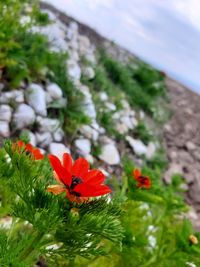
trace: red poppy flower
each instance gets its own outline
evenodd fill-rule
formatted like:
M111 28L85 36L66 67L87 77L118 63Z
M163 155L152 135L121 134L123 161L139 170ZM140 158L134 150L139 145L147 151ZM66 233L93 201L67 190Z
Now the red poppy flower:
M111 192L111 189L107 186L103 184L105 177L101 171L97 170L89 170L89 163L83 158L78 158L73 164L71 156L67 153L63 153L63 165L61 162L56 156L52 155L48 156L51 164L54 170L54 177L60 184L48 186L47 190L52 193L57 195L58 194L65 192L67 196L70 201L79 203L88 200L89 197L95 197L107 194Z
M29 144L25 144L23 141L19 140L18 142L13 145L13 149L16 151L17 150L18 152L20 148L20 150L25 149L23 150L31 154L35 160L40 160L44 158L43 154L41 152L38 148L33 147L32 145L28 143Z
M143 176L140 170L139 169L135 169L133 172L133 176L136 181L138 182L137 187L140 188L150 189L151 185L151 179L147 176Z

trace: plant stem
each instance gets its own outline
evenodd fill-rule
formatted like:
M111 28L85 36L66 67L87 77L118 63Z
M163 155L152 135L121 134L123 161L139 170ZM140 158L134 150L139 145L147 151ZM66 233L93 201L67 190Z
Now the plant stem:
M34 251L35 247L41 239L43 237L44 233L42 232L38 232L34 239L32 241L22 252L19 256L19 260L22 261L23 261Z

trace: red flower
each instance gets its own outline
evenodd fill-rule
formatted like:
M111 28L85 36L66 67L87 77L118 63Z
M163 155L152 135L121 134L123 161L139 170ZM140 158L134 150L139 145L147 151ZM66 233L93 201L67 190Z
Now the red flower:
M23 150L31 154L35 160L40 160L44 158L44 157L40 150L32 146L30 143L26 144L23 141L19 140L18 142L13 145L13 149L19 151L20 148L20 150L25 149Z
M140 188L150 189L151 185L151 179L147 176L143 176L140 170L139 169L135 169L133 172L133 176L136 181L138 182L137 187Z
M95 197L107 194L111 192L110 188L102 183L104 182L105 178L104 174L98 170L89 170L89 163L83 158L78 158L73 164L71 156L67 153L63 153L63 165L61 162L56 156L52 155L48 156L51 164L54 170L54 177L60 184L48 186L47 190L52 193L57 195L58 194L65 192L67 196L70 201L79 203L88 200L89 197Z

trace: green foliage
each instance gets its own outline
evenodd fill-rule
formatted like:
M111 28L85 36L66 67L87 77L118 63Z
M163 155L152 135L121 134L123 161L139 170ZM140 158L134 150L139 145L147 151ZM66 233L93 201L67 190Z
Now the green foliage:
M45 25L49 22L47 14L39 12L39 4L37 0L30 4L30 1L26 0L23 1L7 0L0 4L0 25L1 29L0 40L0 66L3 70L3 75L2 79L6 80L7 88L19 86L23 80L30 81L41 82L47 79L57 83L62 89L66 98L68 99L68 103L67 107L57 110L56 114L50 110L51 116L58 116L60 119L64 129L67 134L73 136L81 125L85 123L89 123L89 118L83 113L82 109L83 95L75 87L68 77L66 65L67 56L66 54L54 52L50 50L49 43L46 37L38 33L35 33L29 29L35 25ZM22 14L28 18L27 23L21 23Z
M157 71L146 64L141 62L136 62L134 65L134 69L131 65L125 66L120 63L112 58L108 56L103 52L101 52L100 61L103 65L106 71L108 76L113 82L117 86L124 92L125 92L128 98L129 102L133 107L140 108L150 115L153 115L154 111L153 107L158 104L157 99L162 96L165 96L165 89L162 75Z
M121 224L119 219L120 213L120 209L118 203L114 201L108 202L107 198L100 198L89 203L78 204L69 202L65 197L57 197L46 191L47 186L53 182L52 171L47 160L35 160L24 152L14 151L11 143L7 142L4 147L9 156L10 162L5 160L5 154L4 149L1 155L0 162L0 169L2 170L1 181L4 185L4 189L0 191L5 193L1 195L1 199L9 198L9 213L13 218L12 230L6 231L2 231L0 237L1 254L2 266L24 266L19 264L22 262L26 266L30 266L29 263L34 264L40 254L46 255L47 259L50 257L50 262L55 261L61 256L66 263L70 260L74 260L76 256L92 257L106 253L103 242L114 242L120 245L123 235ZM60 244L57 250L48 249L48 245ZM8 204L7 201L0 201L3 208ZM4 209L5 215L8 209ZM13 248L15 243L16 249ZM9 193L13 196L9 197ZM12 253L8 253L12 249ZM16 265L13 265L15 261Z
M0 39L0 67L4 70L4 74L11 82L13 86L18 85L22 79L31 77L31 71L36 71L37 69L40 57L44 49L41 52L40 48L44 48L44 40L41 40L38 36L34 37L28 31L32 25L39 25L48 23L48 18L46 14L42 14L39 10L39 2L36 0L31 2L28 0L19 1L13 0L7 0L5 1L1 1L0 6L0 26L1 30ZM23 17L25 18L23 24L22 21ZM32 67L29 69L30 65Z
M134 130L134 135L139 139L143 141L143 143L147 145L149 142L154 140L153 132L150 129L144 121L140 120Z

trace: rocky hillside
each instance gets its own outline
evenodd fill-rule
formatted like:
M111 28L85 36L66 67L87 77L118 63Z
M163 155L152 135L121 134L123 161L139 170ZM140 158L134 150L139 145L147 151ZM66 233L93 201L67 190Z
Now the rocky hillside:
M126 155L139 166L146 164L153 167L157 166L166 172L163 178L169 184L173 175L178 174L185 178L186 200L195 208L188 214L194 222L196 227L200 227L198 218L200 185L199 180L199 113L198 105L200 97L189 91L169 78L163 80L165 74L157 72L127 51L105 39L88 27L75 21L47 4L41 4L42 10L47 13L52 23L44 27L33 27L32 32L47 35L51 51L67 53L69 57L66 62L68 81L60 76L51 73L46 69L42 69L41 78L30 83L25 81L11 91L5 80L1 81L0 110L0 138L15 137L26 134L33 145L39 147L44 153L49 152L60 157L64 151L70 151L75 155L83 155L90 163L101 167L106 176L121 174L122 161ZM130 91L130 88L138 88L147 87L147 93L137 95L137 91ZM62 89L66 84L70 86L70 93ZM166 125L163 132L163 126L169 119L172 110L173 112L171 119ZM124 77L117 78L120 74ZM135 80L131 80L133 76Z

